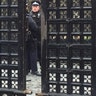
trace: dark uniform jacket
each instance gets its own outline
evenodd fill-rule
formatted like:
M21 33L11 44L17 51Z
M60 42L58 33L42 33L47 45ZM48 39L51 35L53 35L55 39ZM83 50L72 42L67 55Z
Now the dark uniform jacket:
M37 12L33 13L35 12L30 12L30 14L29 14L35 22L38 28L38 34L37 32L38 35L36 37L38 41L41 41L41 20L40 16L41 18L40 14L41 16L40 12Z
M29 29L28 27L30 34L30 36L28 36L28 42L27 40L28 46L28 47L32 49L34 51L36 48L37 39L39 34L39 28L35 20L33 19L32 14L31 12L28 17L28 25Z
M40 11L38 12L32 13L31 11L30 15L32 15L32 17L35 21L38 27L38 31L37 40L37 57L38 61L42 62L41 61L41 15Z

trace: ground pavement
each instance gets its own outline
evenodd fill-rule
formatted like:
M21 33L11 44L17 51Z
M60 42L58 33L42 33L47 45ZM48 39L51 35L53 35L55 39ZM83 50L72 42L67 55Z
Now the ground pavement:
M32 75L30 72L26 77L26 81L27 79L26 84L26 89L32 90L33 93L29 95L25 95L28 96L37 96L34 94L39 93L41 93L41 76ZM39 64L37 63L39 73L41 71L40 68Z

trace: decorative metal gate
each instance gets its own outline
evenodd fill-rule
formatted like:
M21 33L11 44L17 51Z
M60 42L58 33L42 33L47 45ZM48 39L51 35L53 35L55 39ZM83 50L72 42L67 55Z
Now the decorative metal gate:
M21 91L18 90L24 90L26 86L25 87L26 83L25 80L26 75L24 69L25 69L24 66L25 66L24 63L24 31L24 17L25 19L24 12L24 7L25 1L23 0L0 0L0 96L22 96ZM25 96L24 94L23 96Z
M47 33L46 56L42 56L47 58L43 59L42 61L43 66L42 70L43 75L46 76L46 79L43 78L42 84L42 88L44 92L46 92L51 96L95 96L96 94L96 68L96 56L94 52L96 52L95 34L96 26L96 10L95 6L96 4L96 0L46 0L46 4L44 5L47 5L45 12L44 10L45 14L47 25L46 23L47 29L46 27Z

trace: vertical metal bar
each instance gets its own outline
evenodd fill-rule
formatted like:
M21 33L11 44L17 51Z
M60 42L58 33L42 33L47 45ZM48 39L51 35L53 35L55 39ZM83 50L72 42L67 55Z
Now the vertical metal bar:
M92 0L91 3L92 1L92 20L93 18L92 27L92 39L93 37L92 42L92 46L93 44L92 48L93 52L92 50L92 59L93 57L92 66L92 96L95 96L96 92L96 53L95 55L96 51L96 0Z
M49 0L42 0L41 3L41 9L42 7L41 14L41 47L42 45L41 52L41 60L42 58L41 63L41 71L42 75L41 80L42 85L41 83L42 92L47 92L47 86L46 88L47 85L46 80L47 76L46 78L47 73L46 70L47 72L46 67L47 67L46 64L47 64L46 57L46 53L47 49L46 51L47 47L47 36L46 27L47 23L46 20L47 16L46 9L47 11L46 6L48 2L47 1Z
M18 10L19 14L18 12L19 18L19 29L20 33L19 38L20 48L19 52L20 56L23 56L21 57L23 58L19 57L20 59L21 65L20 63L19 70L22 70L19 74L23 74L21 75L20 75L19 82L20 86L21 85L19 89L25 89L26 87L26 77L25 64L25 50L24 52L25 48L25 38L24 40L25 36L25 30L26 32L25 27L25 14L26 16L25 12L26 0L18 0L18 8L19 12Z

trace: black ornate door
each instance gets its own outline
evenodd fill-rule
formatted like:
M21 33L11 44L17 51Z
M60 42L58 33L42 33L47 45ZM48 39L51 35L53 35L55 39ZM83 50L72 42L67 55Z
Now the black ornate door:
M95 75L96 71L96 66L95 62L96 58L95 54L96 50L95 41L95 32L96 20L95 16L96 11L95 9L96 1L94 0L46 0L46 5L47 5L45 13L46 19L47 25L46 23L47 28L46 29L47 33L46 44L46 57L44 61L43 59L43 64L47 64L43 68L45 67L46 69L47 70L43 70L43 75L46 76L46 79L43 78L43 91L46 92L52 96L95 96L96 92L95 90L96 88L96 77Z
M25 86L26 84L25 79L26 75L24 71L25 66L24 59L24 27L24 17L25 19L24 12L24 7L25 1L23 0L0 0L0 96L19 96L23 95L18 93L20 93L19 90L23 90L27 87Z

